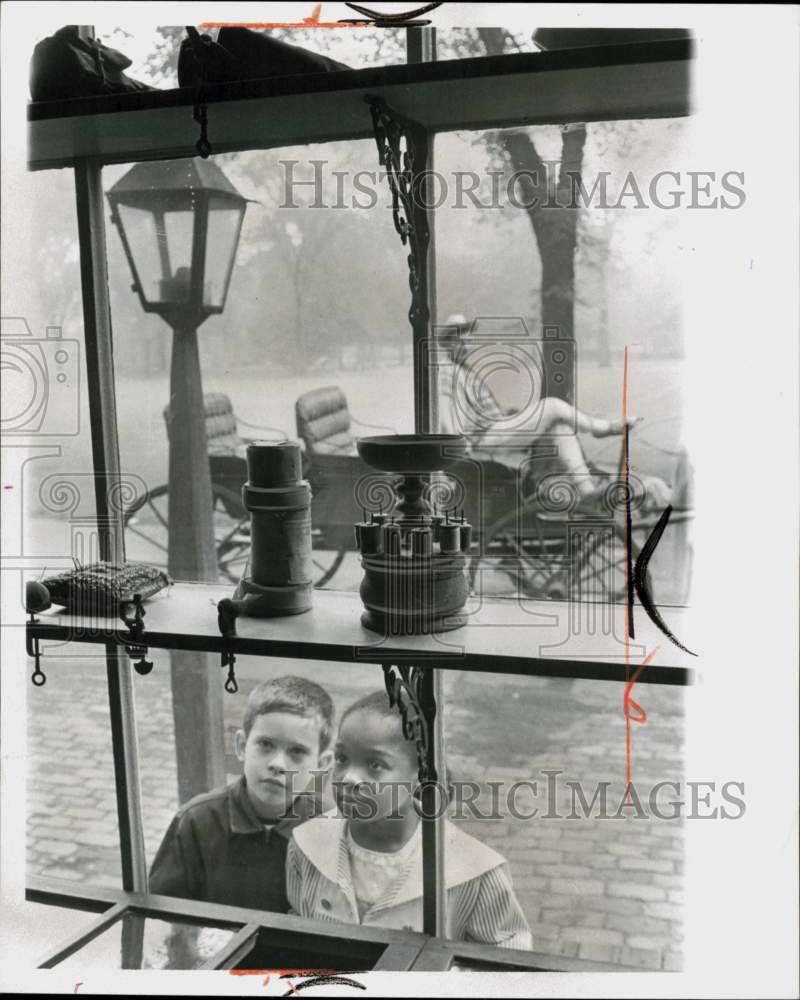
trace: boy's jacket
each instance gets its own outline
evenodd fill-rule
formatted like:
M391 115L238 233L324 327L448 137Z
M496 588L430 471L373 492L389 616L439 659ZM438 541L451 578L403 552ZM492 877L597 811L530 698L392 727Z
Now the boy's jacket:
M312 918L417 931L422 931L422 865L421 850L412 855L400 879L360 920L353 887L346 837L347 821L334 811L310 820L294 829L287 854L287 893L291 912ZM532 949L530 930L513 889L507 863L501 855L446 820L445 881L447 892L447 937L493 944L509 948Z
M150 871L149 890L153 893L276 912L286 912L288 908L285 886L285 866L288 841L293 828L311 816L320 814L321 808L313 795L303 793L295 799L291 814L268 828L257 816L249 799L244 777L240 777L236 782L194 798L179 809L164 836Z

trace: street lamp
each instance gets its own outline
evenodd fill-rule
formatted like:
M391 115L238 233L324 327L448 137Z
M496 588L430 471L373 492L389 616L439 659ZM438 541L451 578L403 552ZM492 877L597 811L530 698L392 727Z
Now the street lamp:
M118 228L143 310L160 314L174 329L199 326L209 315L223 312L247 200L234 187L216 164L197 158L186 160L141 163L134 166L108 192L113 221Z
M224 309L247 201L213 162L198 159L137 163L107 192L112 220L118 230L143 310L159 314L173 330L169 409L168 570L173 579L216 582L218 578L213 516L213 508L197 330L207 317ZM179 797L181 802L224 782L222 694L211 656L183 651L171 651L171 673Z
M225 304L247 200L238 192L216 164L197 158L193 159L137 163L107 192L113 222L117 227L133 278L133 286L145 311L157 313L174 329L170 389L168 526L169 573L176 579L217 581L213 526L212 499L205 431L205 419L197 337L197 329L210 315L222 313Z

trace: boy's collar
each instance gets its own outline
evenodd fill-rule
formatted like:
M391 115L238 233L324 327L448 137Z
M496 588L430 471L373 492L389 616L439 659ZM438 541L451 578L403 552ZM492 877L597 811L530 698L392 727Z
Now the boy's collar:
M233 833L240 834L263 833L267 824L258 817L251 803L247 789L245 777L242 775L232 787L228 803L230 827ZM295 826L307 819L319 814L321 810L315 797L310 793L301 793L295 800L287 815L272 823L272 829L287 838Z

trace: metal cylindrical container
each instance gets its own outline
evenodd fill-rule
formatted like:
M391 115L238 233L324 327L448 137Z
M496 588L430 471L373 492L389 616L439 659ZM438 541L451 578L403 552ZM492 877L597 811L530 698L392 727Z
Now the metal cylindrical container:
M461 551L461 540L460 525L455 522L444 522L439 525L439 539L441 552L444 554L453 554Z
M301 478L302 461L299 443L286 442L279 444L250 444L247 449L248 481L241 487L244 506L251 514L251 550L249 583L259 590L259 606L265 615L299 613L311 608L312 594L311 491L308 482Z

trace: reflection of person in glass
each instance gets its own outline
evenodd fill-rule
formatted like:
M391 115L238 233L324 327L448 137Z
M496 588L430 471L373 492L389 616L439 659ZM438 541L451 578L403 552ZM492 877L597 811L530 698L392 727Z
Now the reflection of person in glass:
M385 691L377 691L358 700L343 714L334 753L333 786L339 812L315 818L295 829L287 856L287 893L292 911L306 917L417 931L423 931L421 821L415 805L418 765L415 744L404 738L399 713L391 707ZM445 876L449 938L530 950L532 946L530 929L515 894L506 860L499 854L446 820Z
M628 417L626 422L590 416L559 397L543 396L528 409L526 423L531 429L528 436L522 426L505 434L497 429L518 411L502 403L493 392L488 379L474 376L470 369L474 354L464 341L470 325L462 314L453 314L446 322L446 332L439 341L450 350L453 368L441 367L439 383L439 433L463 433L467 437L471 452L476 458L495 461L514 469L530 457L533 441L550 437L557 453L550 462L537 458L534 467L538 479L554 473L566 478L578 492L581 501L588 504L604 490L607 483L591 469L578 436L578 431L599 438L622 434L626 424L632 428L640 418ZM639 476L638 481L644 484L649 504L663 508L670 500L670 487L656 476ZM469 414L469 427L457 415L458 411Z
M319 685L303 678L288 676L261 683L250 694L242 728L236 734L236 754L243 764L244 776L229 785L194 798L179 809L164 837L151 869L149 886L152 893L286 913L285 866L287 842L293 828L319 811L318 802L308 790L315 770L325 770L329 765L334 710L330 697Z

